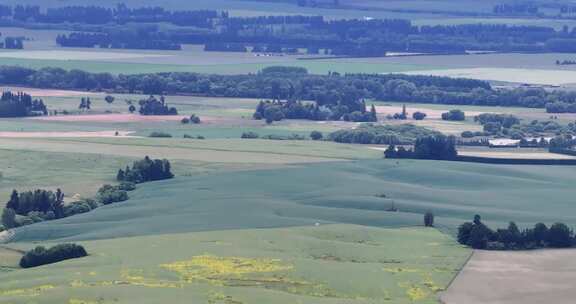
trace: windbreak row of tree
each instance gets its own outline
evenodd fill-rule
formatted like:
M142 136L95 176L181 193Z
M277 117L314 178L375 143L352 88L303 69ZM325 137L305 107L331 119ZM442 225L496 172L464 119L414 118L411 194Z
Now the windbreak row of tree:
M369 144L407 145L415 143L417 138L432 136L440 136L439 132L422 127L410 124L390 125L384 125L365 124L353 129L342 129L329 134L327 138L328 140L340 143Z
M17 21L26 22L51 23L76 23L100 25L110 23L122 24L131 23L157 23L161 22L170 23L181 26L192 26L202 28L211 28L216 20L228 18L228 13L211 10L199 10L191 11L187 10L177 11L171 11L158 6L154 7L148 7L130 8L120 2L114 9L110 8L95 6L71 6L52 8L42 10L40 6L30 5L18 5L14 7L8 6L0 6L0 17L10 17Z
M13 190L10 199L6 204L1 217L2 225L6 230L39 222L63 218L91 211L101 206L128 200L128 192L136 189L135 184L146 182L172 178L171 166L169 160L151 159L147 155L143 160L135 161L131 167L127 166L125 170L119 170L116 177L120 184L115 185L103 185L98 191L94 198L86 198L67 203L64 200L64 193L59 189L55 191L39 189L36 190L20 192Z
M263 119L269 124L275 121L279 121L285 119L304 119L320 121L333 120L339 120L357 122L375 122L378 120L375 107L372 105L370 111L366 111L366 104L362 99L355 102L332 104L327 104L320 106L316 103L309 103L292 100L284 102L279 100L273 101L267 100L259 103L253 116L254 119L259 120Z
M162 50L182 50L182 43L175 42L161 32L142 30L138 31L111 31L104 33L76 32L68 34L62 34L57 36L56 43L63 47L86 47L91 48L96 47L100 48L123 49L139 49Z
M401 52L462 53L469 50L484 51L502 51L571 52L575 50L576 32L568 27L558 30L552 27L534 26L519 26L499 24L479 24L416 26L408 20L390 19L363 19L331 20L318 16L230 17L227 12L207 11L169 11L158 7L144 8L129 8L121 4L115 9L93 6L52 8L43 12L38 6L18 6L14 9L4 8L5 17L21 23L62 23L69 30L78 31L78 24L98 24L99 27L83 27L88 31L99 31L112 34L112 28L119 24L132 23L143 23L150 24L164 22L189 27L185 29L170 29L154 30L154 35L165 37L165 42L174 45L189 43L211 45L206 49L230 49L232 45L237 51L246 51L248 46L261 50L286 52L301 49L307 49L308 53L317 54L321 48L327 54L353 56L384 56L388 51ZM63 46L84 46L92 39L86 33L77 33L74 39L67 39ZM143 46L136 42L138 35L124 37L122 41L115 40L114 45ZM499 11L508 11L521 9L502 6Z
M566 248L575 246L576 242L573 231L565 223L556 223L548 227L542 223L537 223L534 227L521 230L514 222L510 222L507 228L494 231L482 222L480 216L477 214L472 222L467 222L461 225L458 230L458 242L476 249L499 250L524 250L544 248Z
M269 67L256 74L238 75L216 75L181 72L127 75L114 75L107 73L90 73L79 70L66 70L58 68L45 68L37 70L15 66L0 66L0 84L59 89L104 90L120 93L169 94L185 94L218 97L236 97L278 100L313 101L319 106L347 106L350 112L358 111L363 99L402 101L408 103L424 103L499 106L513 106L542 108L548 103L561 102L576 104L576 92L527 88L503 89L492 89L488 82L461 78L391 74L348 74L310 75L303 68L280 67Z
M29 95L21 92L13 93L9 91L2 92L0 99L0 117L17 117L36 116L47 115L48 112L47 108L42 99L34 99Z

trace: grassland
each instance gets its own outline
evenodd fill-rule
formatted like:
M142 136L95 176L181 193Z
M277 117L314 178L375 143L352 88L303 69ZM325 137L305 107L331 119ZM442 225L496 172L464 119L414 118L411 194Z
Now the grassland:
M453 234L457 226L477 213L482 214L486 222L495 227L505 226L511 219L522 225L531 225L540 221L547 223L561 221L571 225L576 224L576 218L569 212L573 206L571 197L576 167L560 167L520 166L486 165L464 163L402 160L378 160L310 164L270 170L248 170L185 176L172 180L145 185L131 194L132 199L124 203L100 208L90 213L60 220L31 225L17 230L14 239L19 241L60 240L81 240L181 232L311 225L315 223L347 223L383 227L401 227L422 225L422 215L429 209L436 214L438 228ZM387 212L394 205L400 212Z
M324 225L317 227L222 231L164 235L81 242L91 252L89 257L34 269L5 273L0 284L0 300L4 303L27 303L38 301L45 303L156 303L161 301L177 303L379 303L384 300L399 303L437 303L437 292L444 289L469 255L470 251L459 246L450 238L432 229L385 229L346 225ZM19 248L27 248L32 244L18 244Z

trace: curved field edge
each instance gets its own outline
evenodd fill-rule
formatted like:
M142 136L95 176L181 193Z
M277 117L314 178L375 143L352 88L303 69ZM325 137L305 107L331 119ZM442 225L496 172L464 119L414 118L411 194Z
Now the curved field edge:
M89 257L26 270L17 270L6 273L0 283L0 300L4 303L28 303L42 298L42 303L72 303L78 300L87 303L158 303L162 301L173 303L291 303L371 303L384 300L393 303L437 303L439 291L443 291L471 252L456 243L452 238L431 228L386 229L352 225L328 225L272 229L232 230L148 236L81 242L90 252ZM30 248L32 244L18 243L17 248Z

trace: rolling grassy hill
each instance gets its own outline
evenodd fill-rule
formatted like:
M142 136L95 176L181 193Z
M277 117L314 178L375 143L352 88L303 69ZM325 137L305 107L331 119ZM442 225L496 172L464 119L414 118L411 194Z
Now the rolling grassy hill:
M128 202L104 207L90 213L60 220L42 223L17 229L14 241L65 240L83 240L182 232L281 227L312 225L317 222L326 223L347 223L383 227L400 227L422 225L422 215L429 209L437 215L437 226L453 234L459 224L480 213L489 224L503 226L512 220L528 225L541 221L548 223L560 221L576 225L576 217L569 211L573 209L573 185L576 178L575 167L508 166L486 165L451 162L400 160L370 160L372 161L331 162L270 170L227 172L185 177L143 185L131 195L132 199ZM387 212L393 204L400 212Z

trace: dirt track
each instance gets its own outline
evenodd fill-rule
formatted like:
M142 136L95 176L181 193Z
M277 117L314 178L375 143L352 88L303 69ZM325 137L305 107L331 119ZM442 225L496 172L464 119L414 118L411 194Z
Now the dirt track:
M471 259L447 291L441 297L442 302L448 304L486 304L490 303L507 304L540 304L544 303L557 304L564 304L575 303L576 295L576 288L574 288L576 280L576 250L546 250L514 252L494 251L476 251Z

